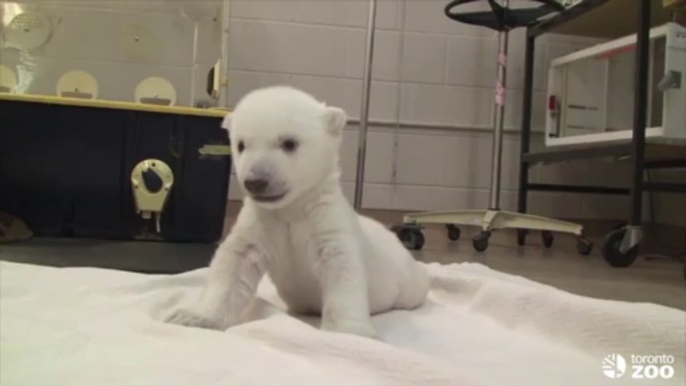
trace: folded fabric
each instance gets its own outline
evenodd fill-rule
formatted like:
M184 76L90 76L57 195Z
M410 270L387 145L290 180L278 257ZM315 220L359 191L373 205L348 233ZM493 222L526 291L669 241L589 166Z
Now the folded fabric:
M432 290L425 305L414 311L394 311L373 317L373 324L381 336L381 341L317 330L318 319L289 316L268 277L261 283L257 297L246 314L246 322L222 332L169 325L160 321L175 307L199 293L208 270L204 269L168 277L88 268L52 268L0 262L0 384L5 385L263 385L455 385L478 384L503 385L632 385L685 384L686 312L657 305L593 299L574 295L518 277L500 273L478 264L426 265L432 277ZM674 374L668 379L632 379L632 355L666 355L672 357ZM626 360L624 372L616 359L618 355ZM609 358L616 367L606 372Z

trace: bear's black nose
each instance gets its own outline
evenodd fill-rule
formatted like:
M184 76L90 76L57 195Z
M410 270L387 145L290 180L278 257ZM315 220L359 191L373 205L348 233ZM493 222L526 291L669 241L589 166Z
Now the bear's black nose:
M265 192L268 185L268 181L264 179L249 179L244 182L245 188L252 194L257 196L261 195Z

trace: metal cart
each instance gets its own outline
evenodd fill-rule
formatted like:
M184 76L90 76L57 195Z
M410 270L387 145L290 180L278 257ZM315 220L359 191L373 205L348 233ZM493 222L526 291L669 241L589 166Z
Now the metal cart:
M614 230L607 235L602 246L602 254L609 264L616 267L625 267L631 265L637 257L642 235L642 197L644 192L677 192L686 193L686 184L664 183L644 181L644 172L649 169L686 167L686 143L668 142L657 139L645 139L648 103L649 59L649 31L651 26L667 21L668 12L662 8L662 2L657 0L584 0L577 5L563 13L528 28L526 38L524 95L523 102L518 208L519 213L527 213L527 200L529 191L549 191L583 193L631 195L631 203L628 225ZM535 45L538 37L551 31L567 33L614 37L636 31L637 35L633 131L632 140L599 145L591 145L534 152L530 150ZM533 183L529 181L529 168L536 164L601 157L626 158L630 160L632 171L632 181L630 187L625 189L596 186L576 186ZM526 239L526 231L520 230L518 234L518 244L523 245ZM612 23L607 23L608 17L612 17Z

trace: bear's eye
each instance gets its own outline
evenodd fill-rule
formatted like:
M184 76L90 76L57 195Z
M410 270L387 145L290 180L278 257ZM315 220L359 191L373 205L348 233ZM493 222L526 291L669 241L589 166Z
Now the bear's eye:
M296 150L298 146L298 142L294 139L290 138L286 139L284 139L281 144L282 149L286 152L292 152Z
M239 141L237 148L238 152L241 153L244 151L245 147L245 145L243 141Z

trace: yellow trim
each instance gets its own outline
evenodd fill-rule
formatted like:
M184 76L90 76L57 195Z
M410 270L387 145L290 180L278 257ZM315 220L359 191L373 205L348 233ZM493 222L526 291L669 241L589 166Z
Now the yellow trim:
M0 93L0 101L4 100L26 102L51 104L72 106L115 109L124 110L129 110L171 114L201 116L222 118L230 112L226 109L204 109L176 106L168 106L150 105L137 103L116 101L96 100L40 95L16 94L10 94Z
M226 156L231 155L231 147L228 145L214 145L206 144L198 150L199 154L203 155L222 156Z

